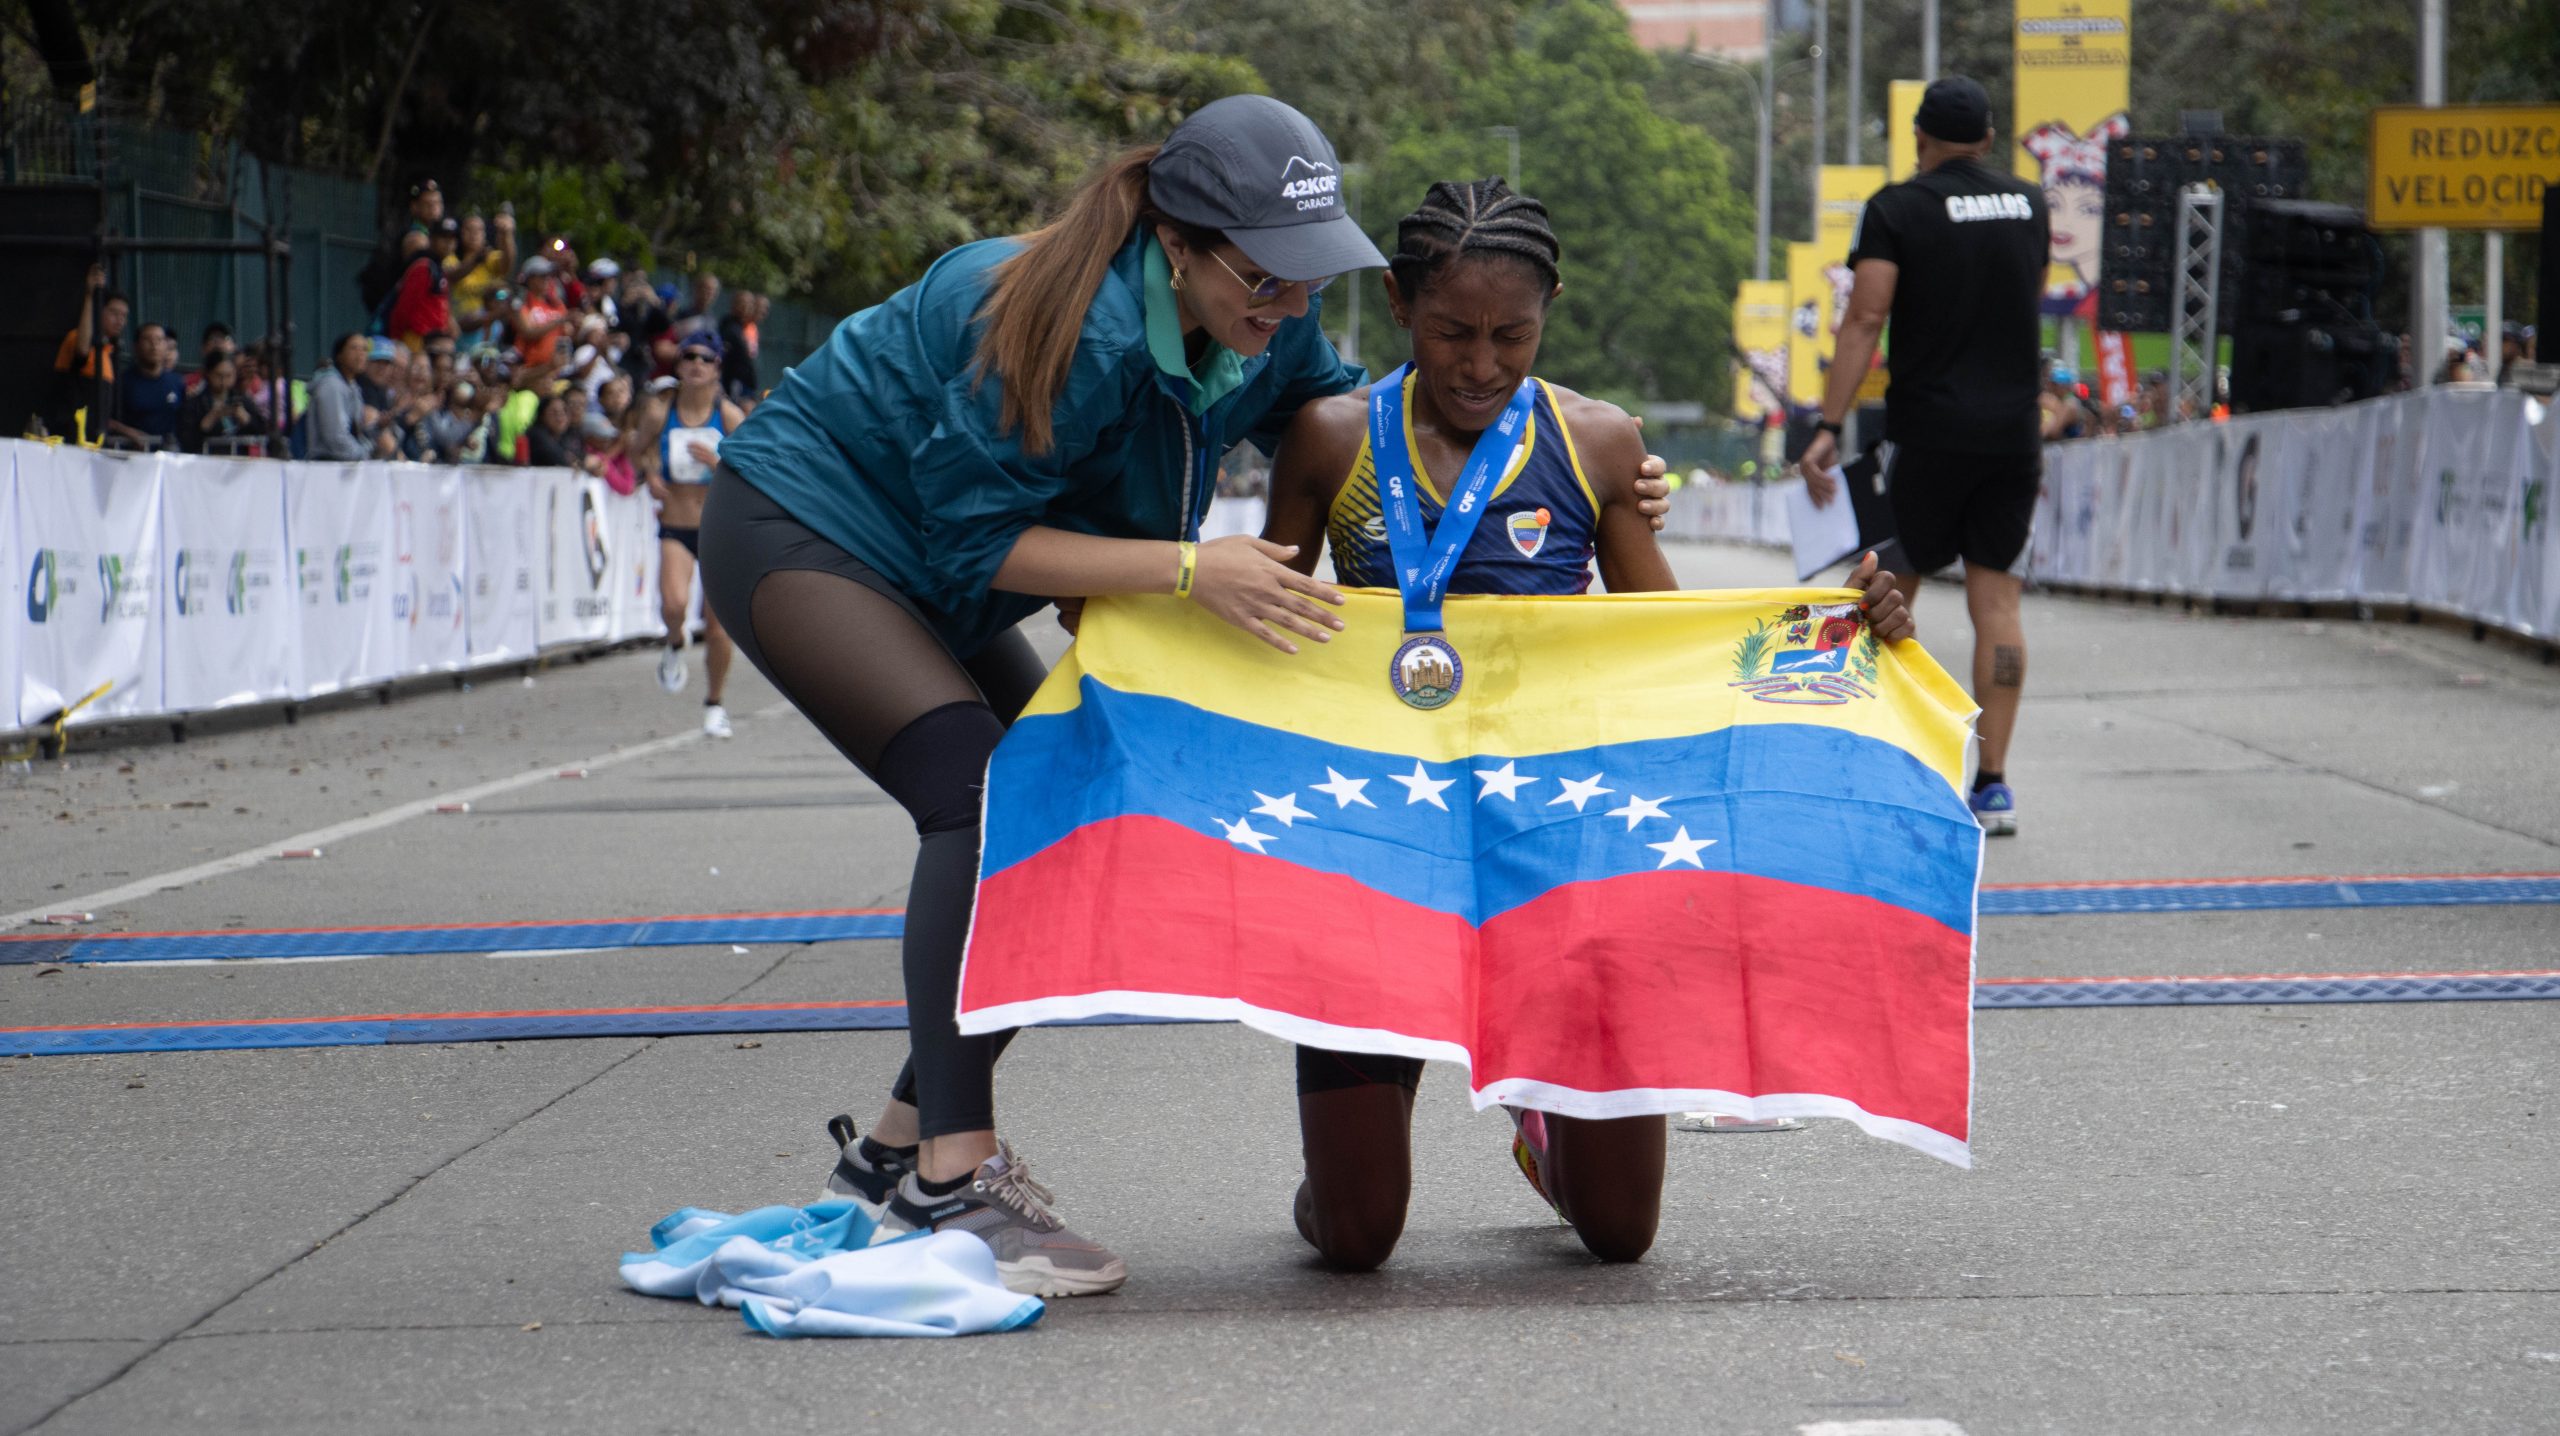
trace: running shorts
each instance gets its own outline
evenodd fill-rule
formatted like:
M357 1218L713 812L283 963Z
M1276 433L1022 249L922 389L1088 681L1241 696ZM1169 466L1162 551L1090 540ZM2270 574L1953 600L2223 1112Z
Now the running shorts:
M1915 574L1933 574L1961 558L1968 567L2008 572L2025 552L2042 475L2041 451L2006 454L1975 454L1891 444L1886 462L1885 489L1903 549Z

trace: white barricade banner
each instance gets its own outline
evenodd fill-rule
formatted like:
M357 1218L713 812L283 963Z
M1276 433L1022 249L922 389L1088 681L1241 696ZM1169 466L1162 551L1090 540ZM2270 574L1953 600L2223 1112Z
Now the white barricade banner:
M2514 627L2511 605L2521 545L2522 514L2531 455L2527 421L2518 404L2503 401L2484 415L2477 500L2471 511L2470 559L2455 599L2456 610L2483 623Z
M2272 522L2281 524L2282 514L2272 512L2269 472L2282 467L2281 439L2277 424L2253 417L2217 426L2214 463L2202 499L2198 532L2209 536L2205 556L2206 592L2226 599L2259 599L2267 593L2266 538Z
M392 560L395 475L380 466L319 462L286 465L286 523L293 542L294 605L299 621L299 674L293 689L296 697L320 696L387 680L400 670L400 637Z
M378 474L388 469L391 510L390 590L395 640L392 671L401 676L460 670L468 665L466 505L463 471L455 468L405 464L389 466L368 465L362 470Z
M18 726L20 626L28 620L29 567L22 563L18 537L20 526L16 505L16 469L21 441L0 441L0 600L6 603L0 610L0 732Z
M2360 415L2344 409L2294 416L2279 478L2284 487L2283 509L2290 517L2283 536L2283 595L2303 601L2337 601L2353 596L2361 497L2367 484L2358 444L2365 427Z
M285 521L284 462L172 456L163 459L162 499L164 706L171 712L189 712L290 698L298 675L298 618L292 592Z
M160 612L162 459L158 456L108 457L70 448L24 445L18 447L16 522L26 593L12 616L21 625L15 681L19 722L39 724L104 683L110 689L72 718L75 725L165 712L162 696L162 616Z
M540 596L537 590L536 476L521 470L478 468L467 471L464 481L468 593L466 608L469 661L474 665L532 658L537 651Z
M2485 406L2495 395L2438 388L2426 394L2418 447L2419 507L2409 558L2409 599L2419 605L2465 613L2471 570L2477 556L2479 509L2484 497L2490 437Z
M528 473L538 510L542 545L537 640L540 646L603 642L610 634L613 606L606 581L611 567L605 501L611 494L603 482L563 469L545 469Z
M652 502L644 490L632 494L612 496L609 503L612 619L609 640L616 643L637 638L662 638L665 631L658 598L660 544Z
M2424 394L2407 394L2369 404L2365 415L2368 476L2360 519L2361 544L2357 588L2367 602L2406 602L2410 595L2409 564L2419 509L2420 426L2425 402Z
M2560 404L2545 402L2522 406L2517 419L2522 432L2517 445L2524 477L2514 581L2508 606L2511 627L2520 632L2546 638L2560 635L2560 527L2552 523L2555 498L2560 498Z

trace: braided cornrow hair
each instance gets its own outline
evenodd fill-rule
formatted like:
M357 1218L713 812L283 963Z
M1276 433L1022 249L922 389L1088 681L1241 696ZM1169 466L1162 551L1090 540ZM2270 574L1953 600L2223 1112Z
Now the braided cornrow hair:
M1500 176L1468 182L1442 181L1432 185L1419 209L1403 218L1398 225L1398 249L1388 262L1399 288L1408 299L1417 297L1428 282L1457 258L1475 255L1505 255L1533 267L1549 292L1559 283L1561 246L1550 225L1546 207L1536 199L1515 193Z

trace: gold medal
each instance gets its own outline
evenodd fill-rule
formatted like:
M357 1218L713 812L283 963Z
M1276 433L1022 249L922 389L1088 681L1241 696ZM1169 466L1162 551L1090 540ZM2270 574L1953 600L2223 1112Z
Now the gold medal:
M1464 668L1458 653L1442 632L1408 633L1391 660L1389 676L1391 687L1399 699L1415 709L1436 710L1451 702L1463 684Z

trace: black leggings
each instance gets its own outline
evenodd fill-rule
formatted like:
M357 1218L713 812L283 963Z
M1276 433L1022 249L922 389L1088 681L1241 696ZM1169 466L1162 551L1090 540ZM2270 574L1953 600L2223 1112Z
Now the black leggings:
M721 465L706 501L699 542L705 600L749 660L862 772L900 803L914 820L921 841L909 892L902 954L911 1050L892 1095L918 1107L920 1133L932 1137L993 1128L992 1068L1012 1033L964 1038L953 1017L979 859L981 792L991 750L1044 678L1046 669L1019 630L1005 632L972 657L958 657L929 627L916 605L873 570L801 524L752 484Z

